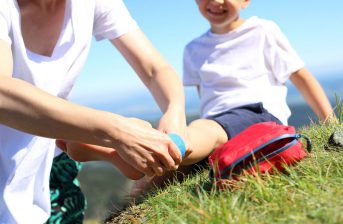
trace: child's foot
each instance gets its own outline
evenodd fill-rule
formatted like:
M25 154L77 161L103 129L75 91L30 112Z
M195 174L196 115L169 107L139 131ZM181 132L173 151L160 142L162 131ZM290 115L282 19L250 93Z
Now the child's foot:
M162 189L172 183L181 182L182 182L187 175L198 173L200 169L199 168L198 166L202 166L200 163L188 166L180 166L178 170L176 171L170 171L166 173L162 176L155 176L151 177L145 176L139 180L135 181L131 189L129 197L132 203L133 202L140 202L147 194L152 192L156 190L157 189Z
M147 193L152 191L154 189L154 185L153 181L154 177L152 177L144 176L144 177L140 179L135 181L128 196L130 203L138 203L144 198Z
M69 155L68 156L74 160L82 162L91 161L106 161L112 164L120 170L122 174L130 179L135 180L142 178L144 174L137 170L122 159L116 151L115 149L111 148L94 145L86 144L60 140L56 140L56 145Z

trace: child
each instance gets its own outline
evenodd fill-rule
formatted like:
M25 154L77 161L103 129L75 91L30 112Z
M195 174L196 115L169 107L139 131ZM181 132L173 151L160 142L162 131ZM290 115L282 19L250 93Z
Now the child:
M205 19L210 23L211 29L201 36L195 39L186 46L184 54L184 85L193 85L198 87L201 101L201 117L217 120L226 131L230 138L237 134L235 125L246 125L237 131L238 132L250 125L246 116L240 116L228 123L220 121L225 114L232 113L240 108L258 104L256 108L250 110L254 112L253 119L265 109L282 123L286 124L291 112L286 103L287 88L284 83L289 79L296 86L321 121L326 121L332 114L332 108L323 90L320 85L308 70L304 68L304 64L291 46L287 39L274 22L254 17L245 20L239 17L240 10L249 6L250 0L196 0L199 10Z
M201 119L192 122L188 127L188 143L193 152L182 161L181 165L192 164L206 158L213 150L251 125L260 122L271 121L286 124L291 112L286 102L287 88L285 84L288 79L294 84L321 121L327 121L333 114L332 108L321 86L309 71L305 68L303 63L279 28L274 22L254 17L246 20L240 17L240 10L249 6L251 0L196 0L200 12L210 25L210 29L199 37L193 40L184 49L184 62L183 81L185 86L196 86L200 95ZM153 186L161 186L170 179L166 175L162 177L156 177L152 179L144 178L136 183L133 192L133 197L141 194L143 190L147 190ZM186 167L185 172L190 171Z
M259 122L274 121L278 123L286 124L291 112L286 102L287 88L285 84L288 79L294 84L321 121L327 121L332 115L333 110L321 86L307 69L286 38L274 22L254 17L245 20L239 17L240 9L245 9L249 4L250 0L196 0L200 12L209 23L211 28L206 33L190 42L185 48L184 55L184 85L197 87L200 95L201 111L201 118L192 122L188 127L187 131L188 135L187 144L193 151L184 158L181 165L189 165L200 161L207 157L213 150L251 125ZM141 186L148 187L146 178L138 183L136 187ZM161 178L155 177L150 183L160 183Z

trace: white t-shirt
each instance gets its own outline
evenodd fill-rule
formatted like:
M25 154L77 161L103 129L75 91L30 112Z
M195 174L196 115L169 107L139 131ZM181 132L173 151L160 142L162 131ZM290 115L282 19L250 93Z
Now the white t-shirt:
M74 84L76 78L86 61L93 34L97 40L106 39L114 39L128 32L138 29L136 22L132 19L122 0L67 0L65 18L62 32L51 57L38 55L26 49L21 35L20 14L16 0L0 0L0 39L10 44L12 49L14 65L13 77L24 80L58 97L67 98ZM43 223L48 219L50 212L49 177L55 146L54 140L35 136L21 132L0 124L0 223L22 223L39 224Z
M205 118L228 110L232 108L252 103L262 102L265 109L266 109L283 123L287 124L288 117L290 116L290 110L286 103L287 90L285 83L292 73L304 67L304 64L292 47L287 39L282 33L277 25L273 22L255 17L252 17L247 20L238 28L225 34L215 34L209 31L192 41L185 47L184 54L184 58L183 79L184 85L196 85L200 87L200 96L201 116Z

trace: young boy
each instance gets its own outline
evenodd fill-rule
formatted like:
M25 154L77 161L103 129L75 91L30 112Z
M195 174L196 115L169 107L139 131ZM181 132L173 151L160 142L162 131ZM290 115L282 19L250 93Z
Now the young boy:
M193 85L198 87L201 101L201 117L217 121L225 130L229 139L252 124L264 119L273 121L278 120L285 125L291 113L286 102L287 89L284 83L289 79L295 85L321 121L326 121L332 114L332 108L322 88L310 72L305 68L303 63L279 28L274 22L254 17L245 20L239 17L240 9L245 9L249 4L250 0L196 0L199 10L205 19L210 23L211 29L188 44L185 49L184 56L184 85Z
M201 118L192 122L188 127L187 131L188 135L187 144L192 150L183 160L181 165L189 165L200 161L207 157L213 150L251 125L256 123L270 121L286 124L291 112L286 102L287 88L285 84L288 79L294 84L321 121L327 121L333 114L332 108L321 86L310 72L305 68L303 63L279 28L274 22L254 17L245 20L239 17L240 9L245 9L249 4L250 0L196 0L200 12L210 24L210 29L205 33L192 41L185 47L184 56L184 85L197 87L200 95L201 111ZM102 148L102 154L91 149L89 152L101 154L105 157L115 150ZM162 178L155 177L152 182L159 182ZM147 181L142 179L141 183ZM144 187L149 186L144 183Z

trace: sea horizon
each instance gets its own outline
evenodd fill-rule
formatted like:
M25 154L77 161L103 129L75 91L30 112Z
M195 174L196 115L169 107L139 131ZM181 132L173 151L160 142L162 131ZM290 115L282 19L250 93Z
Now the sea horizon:
M146 120L154 124L156 123L162 114L150 93L145 89L139 93L128 95L123 94L122 98L111 100L111 96L105 99L100 99L96 101L81 103L82 104L93 108L107 111L128 117L134 117ZM288 123L297 127L309 124L313 121L317 121L316 117L306 103L302 96L292 84L287 82L288 90L287 102L292 112L292 114ZM317 78L327 95L332 105L335 106L335 97L338 96L341 100L343 97L343 71L341 72L336 72L333 74L323 74ZM199 100L198 95L194 87L185 87L187 123L199 117Z

